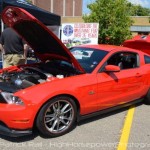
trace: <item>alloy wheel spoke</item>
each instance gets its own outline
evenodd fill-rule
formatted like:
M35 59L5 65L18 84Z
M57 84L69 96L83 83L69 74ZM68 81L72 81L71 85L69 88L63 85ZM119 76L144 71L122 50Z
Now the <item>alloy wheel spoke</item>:
M52 132L57 124L57 120L55 120L51 128Z
M55 118L55 117L52 118L47 120L44 122L48 123L56 119Z
M63 112L63 114L64 114L72 110L72 108L69 108L69 109Z
M57 111L57 107L56 109L55 104L53 104L53 109L55 113Z
M57 132L59 129L60 121L57 121Z
M60 102L58 100L57 109L59 112L60 110Z
M48 118L52 118L56 115L53 114L49 114L44 117Z
M69 105L68 103L61 109L61 113L65 113L64 112Z
M71 121L73 119L70 117L64 117L61 119Z
M68 126L68 125L63 119L59 120L66 126Z

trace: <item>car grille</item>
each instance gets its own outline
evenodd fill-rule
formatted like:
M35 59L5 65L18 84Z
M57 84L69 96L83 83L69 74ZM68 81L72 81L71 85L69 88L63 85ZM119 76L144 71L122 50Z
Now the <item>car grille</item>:
M0 93L0 103L6 103L6 102L2 95Z

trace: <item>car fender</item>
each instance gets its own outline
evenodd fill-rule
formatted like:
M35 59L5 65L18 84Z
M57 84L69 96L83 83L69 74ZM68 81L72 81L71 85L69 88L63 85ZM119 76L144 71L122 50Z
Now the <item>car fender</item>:
M88 102L87 97L89 97L89 96L88 92L90 88L97 90L97 85L96 87L97 81L95 74L93 78L92 76L94 75L89 74L85 74L81 75L59 79L54 80L39 84L20 91L15 93L15 95L19 97L24 101L26 105L33 105L36 110L36 111L42 107L46 102L54 97L62 95L70 95L70 96L75 98L78 102L81 107L80 106L81 113L85 113L86 113L86 111L85 107L89 108L90 107L90 103L86 103ZM95 84L92 88L91 84L91 78L89 77L90 75L93 79L92 82L96 83ZM96 98L96 93L93 97ZM83 108L84 108L84 112L83 112ZM91 99L92 97L92 95L91 94ZM37 94L32 94L35 93Z

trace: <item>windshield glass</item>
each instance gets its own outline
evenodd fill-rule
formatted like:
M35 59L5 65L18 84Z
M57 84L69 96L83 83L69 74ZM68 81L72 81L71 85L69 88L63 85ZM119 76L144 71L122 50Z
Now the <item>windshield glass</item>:
M108 53L107 51L94 49L88 48L82 48L74 47L76 48L72 48L71 51L71 52L73 55L77 60L82 67L87 73L91 73L96 67L99 63L106 55Z

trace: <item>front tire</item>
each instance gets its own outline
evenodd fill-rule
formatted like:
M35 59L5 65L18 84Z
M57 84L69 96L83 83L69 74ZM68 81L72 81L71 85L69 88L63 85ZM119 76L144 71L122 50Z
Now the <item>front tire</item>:
M49 137L56 137L65 134L71 130L75 124L75 123L77 116L77 108L75 103L74 100L69 97L65 96L60 96L55 98L54 98L47 102L41 109L37 117L36 121L36 125L38 129L44 136Z

